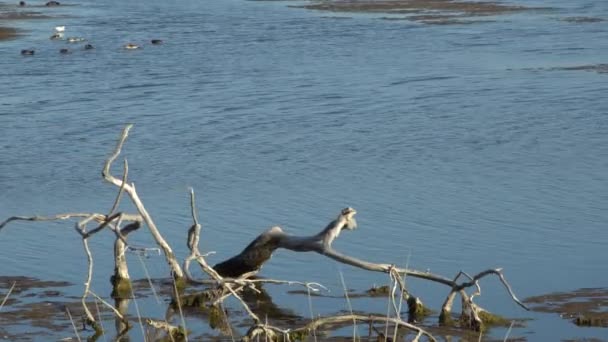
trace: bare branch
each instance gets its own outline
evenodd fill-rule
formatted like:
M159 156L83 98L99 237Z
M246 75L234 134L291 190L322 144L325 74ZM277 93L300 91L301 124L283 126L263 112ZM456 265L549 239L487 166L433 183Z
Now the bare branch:
M112 176L110 171L111 165L115 160L121 152L123 144L128 136L128 134L133 125L129 124L130 125L125 126L114 150L111 156L107 159L103 169L102 174L103 178L116 185L120 186L117 179Z
M97 221L102 222L106 216L102 214L96 213L65 213L51 216L13 216L0 223L0 231L7 224L13 221L47 221L66 220L74 218L85 218L93 216L95 217Z
M315 282L309 282L289 281L283 280L267 279L249 279L243 280L235 279L235 282L238 283L242 282L243 284L252 283L266 283L275 284L298 285L303 286L311 291L318 292L322 289L322 290L329 291L329 289L323 285L319 283ZM225 283L231 280L230 279L224 278Z
M3 300L0 304L0 311L2 311L3 306L4 306L12 292L16 284L16 281L13 281L13 283L9 290L5 296Z
M110 171L112 164L121 152L124 143L132 126L133 125L127 125L123 130L112 155L107 159L102 172L103 178L108 182L122 189L127 193L148 227L158 245L162 250L175 278L183 278L184 276L182 269L173 252L170 246L162 236L152 218L144 206L136 191L134 184L129 184L122 181L112 175Z
M136 221L121 229L118 223L116 229L117 237L114 244L114 251L115 267L114 276L115 284L117 283L116 281L120 279L130 279L125 253L127 247L127 243L126 241L128 234L140 228L141 224L140 221Z
M517 304L526 310L529 311L530 309L517 298L514 292L502 273L501 269L498 269L498 270L497 274L501 282L505 287L512 298Z
M124 186L127 182L128 172L128 163L126 157L124 160L122 183L119 189L119 191L111 209L110 210L108 216L112 215L117 209L119 205L121 199L124 192Z
M222 276L217 273L213 268L208 265L204 257L200 253L198 247L201 229L196 212L196 208L194 191L191 187L190 192L190 199L191 209L194 225L189 229L188 236L188 246L191 252L184 262L184 268L187 278L191 281L197 282L191 275L188 268L191 260L197 260L199 264L202 268L217 284L221 286L238 300L249 315L257 324L261 322L259 318L255 313L254 314L244 300L236 292L241 290L242 286L237 289L238 290L233 289L232 284L224 281ZM222 296L222 300L226 297Z
M193 220L194 224L197 225L199 224L196 208L196 206L194 192L193 188L190 188L191 208L191 213Z
M474 286L477 281L484 277L488 275L493 275L491 274L497 275L501 282L507 290L512 299L520 306L526 310L531 310L518 299L502 273L501 267L496 269L489 269L481 272L472 277L468 276L472 279L469 282L465 282L458 285L454 286L454 290L459 291L462 289Z
M88 244L88 240L86 236L86 224L94 218L92 217L86 218L76 224L76 230L81 233L83 245L85 252L87 256L88 266L87 278L84 284L84 292L81 300L86 317L88 323L96 330L99 330L95 319L93 315L89 309L86 303L86 298L88 297L93 273L93 258L90 250Z
M311 236L292 236L287 234L279 227L273 227L261 234L255 239L239 254L214 266L213 269L222 276L237 277L242 273L259 270L277 248L282 248L298 252L316 252L342 263L370 271L388 273L392 270L400 274L436 282L450 287L452 292L457 292L475 285L475 282L488 275L497 275L503 283L514 301L522 307L528 309L516 297L499 269L491 269L483 271L472 277L473 280L457 284L457 278L453 280L440 275L411 269L394 267L394 265L374 263L362 260L340 253L332 248L331 244L342 229L353 229L357 226L354 217L356 211L351 208L346 208L341 211L340 215L318 234Z
M97 233L102 230L109 224L113 231L118 232L120 231L112 228L111 223L117 219L118 219L118 222L123 221L123 220L128 221L141 222L143 218L139 215L132 215L119 212L106 217L99 226L86 233L85 236L87 238Z

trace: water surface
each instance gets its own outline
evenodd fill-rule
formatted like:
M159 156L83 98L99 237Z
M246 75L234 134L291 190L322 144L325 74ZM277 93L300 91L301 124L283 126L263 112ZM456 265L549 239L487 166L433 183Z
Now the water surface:
M30 34L20 39L0 43L0 190L0 217L79 211L107 212L117 190L101 182L100 169L126 122L135 124L124 151L129 160L130 177L155 220L180 257L185 256L185 233L190 224L187 187L195 188L204 229L201 249L217 251L210 261L214 263L235 254L262 230L276 224L295 234L314 234L348 205L358 209L359 230L341 235L335 248L372 261L405 264L409 254L409 266L451 277L461 269L473 274L489 267L502 267L519 297L605 285L608 208L608 81L606 73L560 69L608 62L608 28L604 22L584 23L560 20L580 15L608 19L608 3L600 0L537 0L525 4L554 8L494 17L493 21L468 25L427 25L415 22L380 20L381 15L348 14L349 20L330 18L327 13L290 8L284 2L212 1L82 1L75 6L52 9L68 18L14 22ZM0 232L0 272L6 275L25 275L82 284L86 263L79 240L69 223L15 223ZM317 281L341 292L337 269L342 271L349 287L362 290L387 278L340 265L319 256L281 251L263 268L264 277ZM522 311L512 303L496 280L486 280L479 301L489 309L513 317L538 318L514 334L535 341L583 337L608 338L607 330L575 329L565 321ZM97 292L107 294L112 238L109 233L95 238ZM58 51L68 43L47 40L54 26L63 24L70 35L86 37L97 49L85 52L80 45L68 45L74 53L61 56ZM411 289L433 306L439 307L446 290L412 279ZM153 278L168 275L164 260L146 259ZM275 300L305 316L305 310L278 288ZM344 310L347 303L325 304L320 300L313 304L319 313ZM357 309L383 312L386 303L364 303ZM120 47L128 41L143 44L142 50L126 51ZM133 256L132 276L143 277L143 270ZM26 59L18 53L22 48L36 48L36 55ZM152 241L141 231L132 238L142 245ZM148 44L153 37L166 41L161 47Z

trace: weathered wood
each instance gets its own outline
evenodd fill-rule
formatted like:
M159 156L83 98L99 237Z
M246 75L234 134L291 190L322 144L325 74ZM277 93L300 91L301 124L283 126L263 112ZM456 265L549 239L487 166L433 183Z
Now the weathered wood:
M115 286L122 281L129 281L130 277L128 271L127 261L125 254L127 246L126 241L128 234L140 228L141 223L137 221L126 226L120 230L120 235L116 237L114 245L114 252L115 264L114 275L112 281Z
M344 208L336 219L332 221L319 233L313 236L305 237L291 236L285 233L280 227L276 226L271 228L260 235L255 239L239 254L229 259L219 263L213 267L220 275L230 277L237 277L245 273L251 272L259 270L277 248L283 248L299 252L306 252L311 251L323 254L331 250L331 244L339 235L342 229L352 230L356 228L356 222L354 218L356 211L352 208Z
M253 241L238 255L213 266L214 270L224 277L238 277L243 274L256 271L270 258L272 254L279 246L279 238L282 231L279 227L274 227L259 236Z
M356 229L356 222L354 218L356 211L352 208L346 208L341 211L340 215L318 234L304 237L287 235L279 226L272 227L254 239L241 253L214 266L213 269L222 276L231 277L238 277L245 273L258 271L271 257L273 252L278 248L282 248L298 252L316 252L342 263L370 271L388 273L395 272L399 274L436 282L447 286L451 288L442 308L441 315L444 320L448 320L450 314L455 293L460 293L463 300L469 300L465 289L478 285L479 280L488 275L496 275L503 284L511 297L518 305L527 310L528 309L515 295L502 273L502 268L485 270L471 277L467 275L468 281L458 283L458 278L465 273L461 272L453 279L448 278L428 272L424 272L406 268L399 268L389 264L377 264L355 258L341 253L333 249L331 245L343 229Z
M184 274L181 267L170 246L163 237L160 232L155 223L140 199L133 183L129 184L113 176L110 171L112 164L121 152L124 143L132 126L133 125L127 125L123 130L115 149L111 156L106 161L102 170L102 177L108 182L118 187L123 191L127 193L148 227L156 242L162 250L175 278L184 278Z

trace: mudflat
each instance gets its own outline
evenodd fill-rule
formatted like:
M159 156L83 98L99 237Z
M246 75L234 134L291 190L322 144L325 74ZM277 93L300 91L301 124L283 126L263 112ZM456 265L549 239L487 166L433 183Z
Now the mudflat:
M377 12L394 11L407 11L426 10L449 11L457 11L480 15L484 14L489 15L497 14L507 12L519 11L528 9L528 7L513 5L502 4L493 2L466 1L438 0L397 0L385 1L363 0L348 0L341 1L317 2L302 6L306 8L324 10Z
M315 2L308 4L294 7L305 8L315 10L339 12L378 13L395 14L400 14L413 15L402 19L404 19L431 24L441 24L464 23L454 18L498 15L537 9L527 6L506 4L488 1L464 1L442 0L388 0L384 1L372 0L336 0L332 1Z

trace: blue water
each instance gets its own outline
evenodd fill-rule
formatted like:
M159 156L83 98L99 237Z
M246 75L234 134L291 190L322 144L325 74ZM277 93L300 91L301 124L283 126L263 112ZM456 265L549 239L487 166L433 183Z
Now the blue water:
M359 230L342 234L334 247L346 253L373 261L403 264L451 277L461 270L474 274L489 267L501 267L519 297L586 287L605 287L608 281L606 261L608 202L608 74L559 68L608 63L608 27L607 23L570 23L560 19L579 15L608 19L608 2L601 0L536 0L522 4L554 8L493 17L493 21L468 25L428 25L407 21L380 20L381 15L326 13L288 7L293 2L253 2L238 0L179 1L82 1L75 6L55 8L51 12L66 18L9 23L28 31L24 37L0 43L0 220L10 216L83 211L107 212L117 190L101 181L100 170L125 123L135 123L124 152L129 162L129 176L162 232L181 258L186 254L185 235L190 223L187 188L194 187L204 228L200 249L218 252L209 259L212 264L236 253L263 230L275 224L294 234L315 234L347 205L358 209ZM0 231L0 273L82 283L87 265L71 223L15 223ZM336 272L341 269L349 287L359 291L387 281L386 277L337 264L320 256L279 251L263 270L262 275L282 279L318 281L340 293L342 286ZM487 278L479 302L492 311L512 317L537 318L512 334L536 341L584 337L608 338L606 329L577 329L566 321L523 311L512 302L497 280ZM108 232L95 237L97 292L109 296L112 236ZM412 279L411 290L438 309L447 289ZM66 25L66 36L84 36L97 48L91 51L48 39L55 25ZM308 317L306 296L296 300L277 287L275 302ZM318 314L346 309L345 301L313 303ZM162 258L147 260L153 278L169 274ZM387 303L354 302L356 309L383 312ZM131 276L144 277L140 263L132 256ZM131 238L139 244L152 244L143 230ZM128 41L144 45L142 50L127 51L120 48ZM36 48L33 58L19 55L22 48ZM163 38L165 45L149 45L152 38ZM60 56L58 49L67 46L74 52Z

